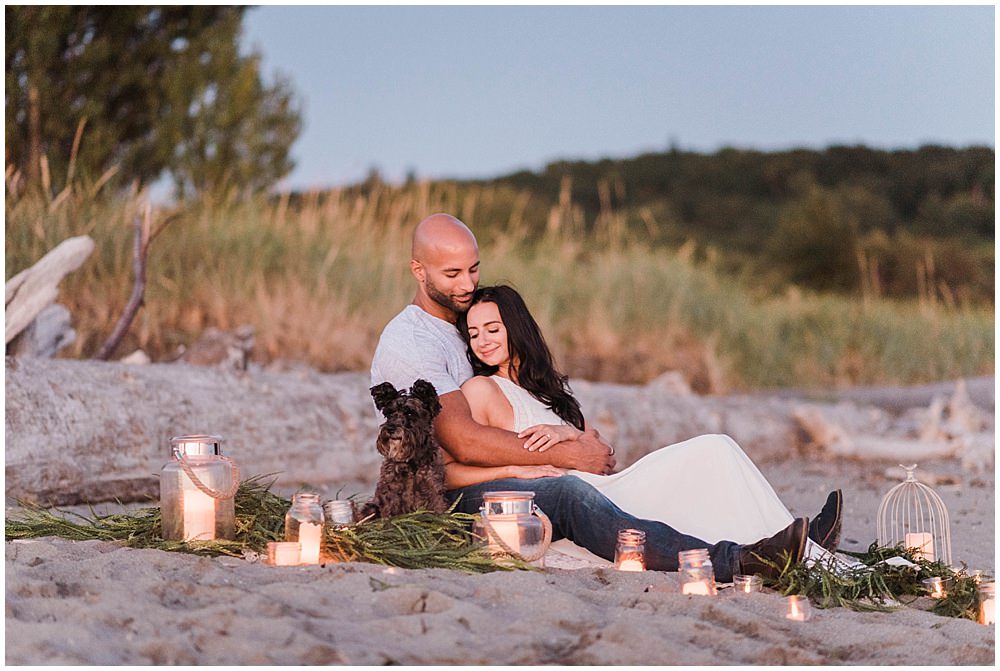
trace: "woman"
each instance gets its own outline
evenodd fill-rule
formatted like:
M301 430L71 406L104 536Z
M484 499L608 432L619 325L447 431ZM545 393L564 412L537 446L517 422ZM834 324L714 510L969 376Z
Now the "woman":
M446 482L449 490L502 478L556 477L569 473L588 482L626 512L640 518L665 522L679 531L712 543L727 539L745 544L777 532L794 520L758 469L732 439L723 435L705 435L659 449L616 474L605 476L544 466L478 467L446 461ZM461 386L476 422L517 432L525 441L525 449L543 451L562 441L574 439L588 427L578 402L568 389L567 378L558 372L539 328L518 292L505 285L478 288L468 311L459 317L458 326L468 346L468 355L476 375ZM826 550L833 551L839 539L842 497L839 489L829 495L826 505L810 526L809 538ZM560 550L574 549L574 555L588 552L562 540Z

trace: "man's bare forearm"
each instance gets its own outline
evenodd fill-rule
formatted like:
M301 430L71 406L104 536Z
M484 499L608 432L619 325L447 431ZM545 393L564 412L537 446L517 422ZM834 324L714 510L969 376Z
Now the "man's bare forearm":
M530 452L524 448L524 441L511 431L478 424L473 418L467 402L459 390L439 397L443 408L435 421L436 435L443 448L457 461L464 464L479 466L493 466L549 464L563 468L570 468L597 473L610 472L614 465L614 458L608 454L609 448L601 445L591 434L584 434L580 440L562 442L543 452Z

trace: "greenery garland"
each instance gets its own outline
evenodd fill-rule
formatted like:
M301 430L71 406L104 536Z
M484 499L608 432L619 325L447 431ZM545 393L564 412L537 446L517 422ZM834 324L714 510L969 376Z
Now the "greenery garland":
M963 618L978 621L978 579L968 574L965 565L958 571L939 561L931 562L916 556L903 546L881 547L873 542L865 552L838 551L859 560L862 565L846 569L833 558L807 563L789 564L779 567L780 573L776 578L765 580L764 585L785 595L796 594L807 596L818 608L843 607L858 611L875 611L888 612L913 603L919 598L928 596L923 580L934 576L950 580L945 597L933 600L931 611L938 615ZM913 563L916 567L891 565L883 562L893 557L901 557Z
M957 571L940 562L925 561L901 546L881 548L874 543L862 553L840 551L861 561L861 566L846 569L833 559L777 566L779 577L765 580L764 585L785 595L796 594L807 596L818 608L843 607L859 611L892 611L928 595L921 581L932 576L951 580L945 598L934 600L931 610L938 615L978 620L978 580L966 572L965 566ZM100 515L91 510L90 517L67 511L55 510L80 521L74 521L37 506L19 502L23 508L18 519L5 520L5 540L54 536L78 540L115 541L132 548L149 548L211 556L225 555L243 557L250 553L264 554L268 542L284 540L284 517L290 506L290 501L269 491L275 480L264 482L264 475L242 481L235 497L235 540L191 541L166 541L160 537L160 508L144 508L128 513ZM445 568L474 573L533 568L513 558L496 559L491 556L484 540L470 531L475 515L454 512L454 507L443 514L420 511L385 519L372 519L341 528L325 530L325 558L335 562L362 561L404 568ZM904 557L918 568L885 564L886 558Z
M144 508L128 513L99 515L92 508L90 516L57 509L53 512L32 504L19 502L23 509L17 518L5 520L5 540L54 536L78 540L115 541L132 548L150 548L209 556L221 555L243 557L250 553L265 554L267 542L284 540L284 518L291 501L271 492L274 481L265 482L266 475L247 479L241 483L235 497L235 540L169 541L160 538L160 508ZM326 529L327 558L331 561L364 561L406 568L447 568L476 573L531 568L522 562L506 559L499 561L492 558L484 541L470 531L473 515L454 512L453 508L442 515L421 511L386 519L372 519L341 529Z

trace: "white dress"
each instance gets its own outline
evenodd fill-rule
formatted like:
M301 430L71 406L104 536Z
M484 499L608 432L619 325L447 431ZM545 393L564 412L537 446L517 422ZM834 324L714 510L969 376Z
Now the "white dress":
M771 536L790 524L794 519L762 474L731 437L715 434L700 436L661 448L646 455L622 471L608 476L598 475L574 470L570 473L590 483L624 511L639 518L664 522L678 531L711 543L726 540L747 544ZM515 433L537 424L567 424L522 387L500 376L492 376L513 408ZM552 544L552 548L564 554L594 562L609 563L568 540L562 540Z

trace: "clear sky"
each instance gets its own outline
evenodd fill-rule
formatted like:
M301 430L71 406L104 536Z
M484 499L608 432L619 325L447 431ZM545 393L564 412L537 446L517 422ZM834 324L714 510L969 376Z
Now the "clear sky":
M995 26L993 6L953 7L697 7L657 6L626 7L320 7L267 6L249 10L245 23L244 45L260 50L268 79L276 69L290 77L303 102L305 126L292 152L297 164L285 185L305 189L361 180L373 166L392 181L412 170L420 177L489 177L565 158L623 157L676 147L709 152L724 146L767 149L861 143L880 148L913 148L925 143L995 146Z

